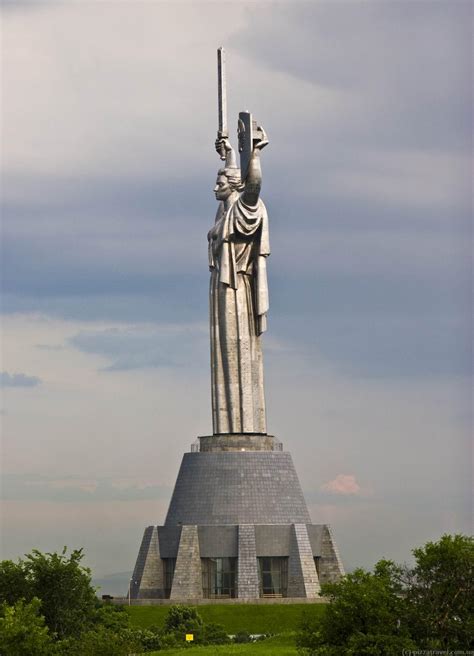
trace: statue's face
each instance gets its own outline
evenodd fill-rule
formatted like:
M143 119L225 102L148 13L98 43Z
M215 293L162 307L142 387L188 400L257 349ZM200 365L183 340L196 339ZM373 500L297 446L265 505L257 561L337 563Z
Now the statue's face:
M227 176L223 175L218 175L214 189L216 199L220 201L224 201L231 195L232 191L230 186L228 180Z

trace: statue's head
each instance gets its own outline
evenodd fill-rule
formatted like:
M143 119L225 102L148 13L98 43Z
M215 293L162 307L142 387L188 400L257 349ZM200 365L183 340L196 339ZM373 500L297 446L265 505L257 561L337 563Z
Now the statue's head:
M244 187L241 181L240 168L228 167L219 170L217 174L216 184L214 191L217 200L224 201L234 192L242 191Z

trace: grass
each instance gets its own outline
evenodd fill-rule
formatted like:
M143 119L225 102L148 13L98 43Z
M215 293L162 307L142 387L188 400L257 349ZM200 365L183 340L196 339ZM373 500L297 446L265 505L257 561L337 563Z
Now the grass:
M270 604L266 605L252 604L237 604L235 605L206 605L198 606L197 610L205 622L213 622L223 625L228 634L235 634L241 631L246 631L252 634L269 633L273 634L290 633L296 631L304 609L319 616L325 611L325 604ZM131 625L140 628L146 628L152 625L163 626L169 606L132 606L126 607L131 616ZM235 654L246 654L255 652L236 651ZM251 646L254 649L261 648L259 644ZM203 654L214 653L202 651ZM282 656L288 652L282 651ZM216 650L216 654L223 653Z
M297 651L295 645L295 636L291 633L287 633L255 643L222 645L200 646L196 646L192 647L192 652L183 651L183 649L177 648L163 650L146 654L146 656L182 656L189 653L189 656L222 656L226 655L247 656L297 656Z

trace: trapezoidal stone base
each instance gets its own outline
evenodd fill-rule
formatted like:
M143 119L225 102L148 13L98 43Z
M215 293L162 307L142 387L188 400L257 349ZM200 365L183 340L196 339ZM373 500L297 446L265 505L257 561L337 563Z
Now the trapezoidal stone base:
M164 526L150 526L145 531L132 578L130 593L132 599L169 599L178 602L197 602L204 599L240 599L250 601L263 598L274 599L296 598L315 599L319 596L321 583L338 580L345 572L329 526L312 524L290 453L277 450L223 450L214 442L215 450L186 453L183 458Z

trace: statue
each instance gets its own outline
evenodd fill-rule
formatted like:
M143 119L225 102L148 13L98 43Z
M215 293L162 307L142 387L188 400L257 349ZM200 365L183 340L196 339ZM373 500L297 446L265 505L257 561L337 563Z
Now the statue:
M266 434L266 425L261 336L266 329L266 315L269 307L266 268L266 258L270 255L267 211L260 197L261 179L260 152L268 143L265 131L254 122L248 112L239 113L238 135L241 169L237 168L235 152L228 138L225 106L224 51L218 50L219 90L219 129L215 147L225 164L218 172L214 192L219 204L214 225L208 233L209 251L209 266L211 273L209 301L210 309L210 329L213 429L214 435L231 434Z

